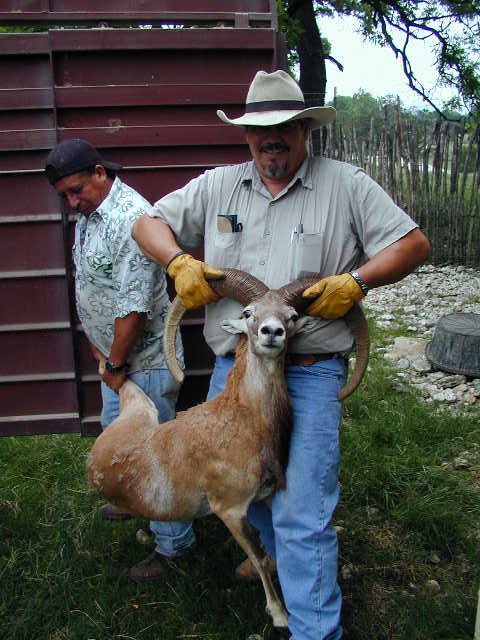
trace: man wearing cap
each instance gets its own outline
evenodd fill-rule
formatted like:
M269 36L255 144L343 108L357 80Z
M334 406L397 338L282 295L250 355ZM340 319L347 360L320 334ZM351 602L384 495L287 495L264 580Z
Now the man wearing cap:
M145 257L131 236L131 224L149 206L149 202L115 175L121 166L103 159L95 148L83 139L62 140L48 155L45 169L48 180L72 210L78 213L73 250L77 312L94 356L98 361L102 355L106 360L101 386L103 404L101 418L102 428L106 428L119 413L118 390L127 376L137 383L157 406L160 423L173 418L179 387L166 367L161 347L164 319L169 302L164 269ZM178 555L195 542L191 523L150 522L150 528L155 537L156 550L130 570L130 576L137 581L153 578L159 574L158 557ZM131 516L106 503L101 509L103 517L123 519ZM177 345L177 353L182 358L181 341Z
M154 208L134 222L133 235L146 255L167 266L167 272L175 281L175 288L187 308L206 304L205 338L217 356L210 384L210 396L219 392L232 362L235 340L221 329L221 320L239 314L239 303L217 298L206 280L222 275L218 268L231 267L248 271L273 289L304 275L322 274L322 279L303 293L310 300L308 324L289 343L286 378L294 415L285 490L279 490L273 496L271 513L263 502L250 507L249 519L259 530L265 548L275 561L289 617L289 627L293 640L336 640L342 636L340 621L341 595L337 580L337 539L331 521L338 497L339 428L342 410L337 395L345 376L344 354L352 348L352 337L342 317L353 305L364 297L369 289L400 280L428 257L430 245L413 220L400 210L383 190L360 169L341 162L307 155L309 130L331 123L336 111L331 107L305 108L303 94L294 80L283 71L268 73L259 70L249 88L244 116L232 119L217 110L221 121L244 128L253 161L210 170L155 203ZM254 568L246 560L237 570L238 577L254 577ZM194 259L187 251L204 243L205 263Z

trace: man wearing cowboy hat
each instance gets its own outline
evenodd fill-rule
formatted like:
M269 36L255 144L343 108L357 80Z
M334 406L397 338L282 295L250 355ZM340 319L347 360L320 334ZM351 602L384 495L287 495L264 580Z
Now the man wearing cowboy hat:
M163 332L164 317L169 303L164 270L143 255L129 233L133 220L150 205L139 193L121 181L117 174L121 166L103 159L97 149L83 139L68 139L59 143L48 155L45 170L48 180L70 208L78 214L75 230L74 247L76 308L94 357L99 361L102 355L106 361L101 383L102 402L101 424L104 429L119 415L119 397L117 392L127 376L136 382L157 406L160 423L173 418L179 387L166 367L159 337ZM193 529L189 523L152 521L150 525L158 553L170 557L179 554L194 542ZM101 516L110 519L126 519L131 515L106 503L100 509ZM148 578L149 556L131 569L130 576L137 581ZM181 342L177 346L178 355L182 357Z
M276 562L293 640L339 639L343 633L340 624L341 595L337 582L337 541L331 520L338 498L339 427L342 409L336 396L345 379L344 354L352 348L352 337L342 317L356 301L363 299L369 289L400 280L428 257L429 243L417 226L363 170L341 162L307 155L309 130L331 123L336 111L331 107L305 108L303 94L293 79L283 71L268 73L259 70L249 88L244 116L232 118L217 110L220 120L244 128L253 161L206 171L183 187L156 202L153 209L136 221L131 232L146 255L166 265L177 292L187 308L206 304L205 338L217 356L208 394L217 394L231 365L235 339L221 330L221 321L239 312L238 302L217 298L206 279L223 275L217 268L233 267L248 271L274 289L305 274L320 273L325 276L303 294L312 301L306 312L312 317L290 343L286 379L294 415L286 488L274 494L271 513L262 502L249 509L249 518L260 531L264 547ZM183 251L204 245L205 264ZM236 570L244 578L255 573L247 561Z

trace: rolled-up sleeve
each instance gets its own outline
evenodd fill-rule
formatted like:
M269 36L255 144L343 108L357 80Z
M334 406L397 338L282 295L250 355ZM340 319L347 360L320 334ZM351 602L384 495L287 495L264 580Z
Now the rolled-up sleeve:
M353 226L366 256L371 257L405 235L418 226L401 208L397 206L387 193L371 178L360 169L355 168L351 183L351 191L350 204L353 217Z
M169 225L175 236L178 243L185 248L195 248L202 245L204 239L205 219L208 200L208 190L209 170L198 177L193 179L182 188L168 194L156 202L147 212L152 217L157 217Z

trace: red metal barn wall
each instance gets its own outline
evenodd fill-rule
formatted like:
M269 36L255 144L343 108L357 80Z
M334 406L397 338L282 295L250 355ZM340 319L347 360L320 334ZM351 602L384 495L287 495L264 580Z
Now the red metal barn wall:
M153 201L210 167L241 161L249 157L241 131L220 122L214 113L219 107L234 115L241 115L249 82L257 69L273 70L283 64L271 1L160 2L29 0L2 1L0 8L0 22L61 23L68 20L86 27L53 29L42 33L0 33L0 435L64 432L97 433L100 406L99 378L74 309L70 253L75 217L61 209L60 201L42 173L46 154L57 142L70 137L83 137L99 148L105 158L123 164L122 179ZM203 321L201 315L190 315L182 326L188 370L179 406L187 407L204 398L212 359L201 335ZM198 27L175 29L125 27L125 23L141 19L156 26L175 19ZM119 25L115 28L91 26L101 18ZM142 15L128 10L130 5L142 10Z

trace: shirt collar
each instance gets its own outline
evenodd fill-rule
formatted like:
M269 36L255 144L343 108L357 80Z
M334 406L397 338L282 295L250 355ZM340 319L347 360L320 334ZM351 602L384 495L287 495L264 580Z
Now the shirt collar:
M114 204L121 189L122 183L120 179L116 176L113 182L110 190L108 194L104 200L100 204L95 211L103 218L107 217L111 212L114 206Z
M311 190L313 189L312 170L312 156L307 155L304 161L297 171L292 181L292 183L297 180L301 181L303 186Z
M311 156L307 155L305 159L285 189L281 192L282 194L286 192L295 185L297 181L301 182L303 187L311 190L313 189L312 170L311 166L312 162ZM261 189L263 185L253 160L247 164L244 176L242 180L243 183L249 182L258 189Z

